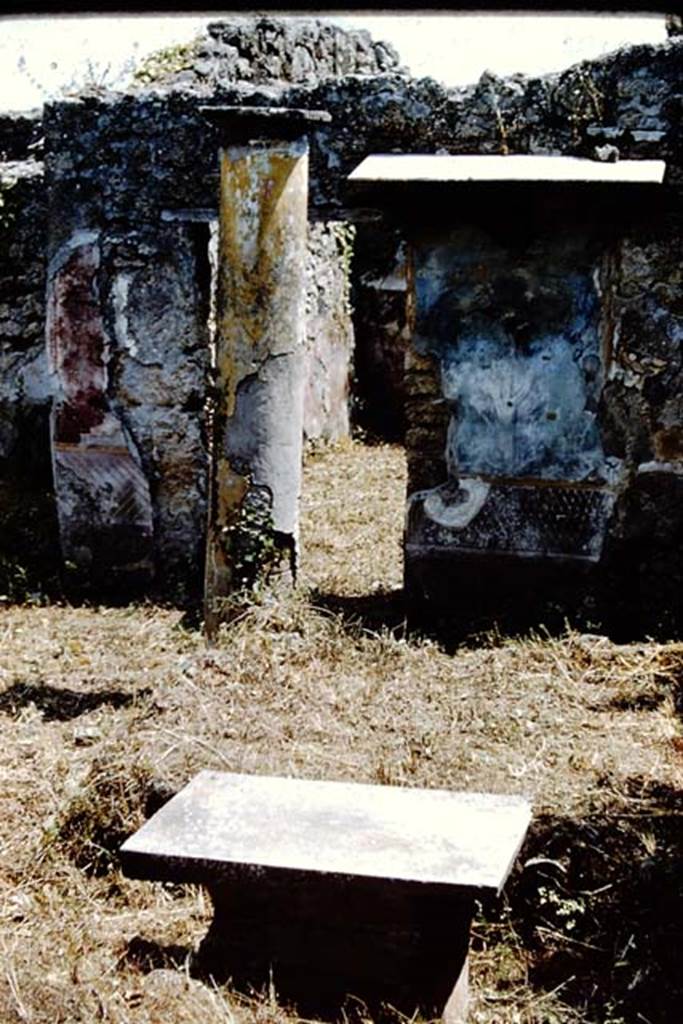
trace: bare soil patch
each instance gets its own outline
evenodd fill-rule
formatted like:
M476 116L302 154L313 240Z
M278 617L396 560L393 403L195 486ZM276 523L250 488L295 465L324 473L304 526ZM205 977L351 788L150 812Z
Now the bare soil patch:
M252 997L194 976L192 956L211 919L202 890L129 881L118 870L116 851L121 840L200 768L525 794L534 801L535 822L501 904L483 909L474 928L472 1021L478 1024L669 1024L683 1017L683 644L614 644L604 637L573 632L508 639L493 635L450 653L404 626L400 592L404 462L399 447L349 444L311 454L307 460L302 530L304 577L298 593L287 598L263 594L209 648L181 611L149 604L125 608L3 605L0 617L0 1021L45 1024L103 1021L124 1024L295 1021L271 991Z

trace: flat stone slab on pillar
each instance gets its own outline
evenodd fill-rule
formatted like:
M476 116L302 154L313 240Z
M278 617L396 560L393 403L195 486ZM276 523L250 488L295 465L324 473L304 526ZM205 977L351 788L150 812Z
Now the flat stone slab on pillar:
M666 170L666 162L658 160L622 160L610 163L578 157L558 155L474 155L423 154L375 154L365 158L348 177L351 183L421 182L461 183L472 182L490 182L498 184L513 182L561 183L661 184Z
M530 818L529 802L517 797L240 775L203 771L120 848L124 873L136 878L205 884L212 894L216 917L199 953L214 974L242 983L266 983L272 972L277 991L302 1007L329 1013L351 994L375 1010L386 1002L408 1014L418 1008L454 1022L465 1020L469 929L475 897L499 894L523 841Z
M211 104L200 107L200 111L214 126L235 136L255 135L261 137L296 138L315 128L331 122L331 115L328 111L302 108L267 106Z
M124 844L121 850L124 866L141 878L160 878L166 870L170 880L178 880L179 873L192 875L192 881L209 884L230 875L241 866L258 866L264 874L270 869L370 877L451 886L475 895L500 893L530 821L529 802L518 797L202 771Z

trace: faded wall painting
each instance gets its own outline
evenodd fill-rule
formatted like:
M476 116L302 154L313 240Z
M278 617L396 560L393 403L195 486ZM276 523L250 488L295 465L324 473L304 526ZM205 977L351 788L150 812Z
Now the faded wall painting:
M605 376L605 348L599 278L600 251L584 234L568 232L506 242L483 228L465 227L450 232L443 241L416 245L414 255L415 347L438 362L441 391L451 413L445 441L446 480L438 488L412 495L409 511L409 543L584 558L598 558L613 497L608 487L619 477L619 463L605 456L598 421L599 404Z

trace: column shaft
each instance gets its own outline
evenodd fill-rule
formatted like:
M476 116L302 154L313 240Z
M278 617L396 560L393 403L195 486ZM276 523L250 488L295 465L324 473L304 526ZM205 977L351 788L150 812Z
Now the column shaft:
M220 220L217 327L215 343L216 383L205 594L206 629L210 632L220 618L224 600L245 587L252 587L275 569L285 567L295 572L298 537L298 504L300 491L303 402L303 343L305 324L305 274L307 218L308 157L305 139L226 146L220 150Z

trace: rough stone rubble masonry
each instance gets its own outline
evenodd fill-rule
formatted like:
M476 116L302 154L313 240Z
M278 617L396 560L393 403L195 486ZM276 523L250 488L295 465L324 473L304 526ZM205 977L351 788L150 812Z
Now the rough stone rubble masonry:
M385 152L570 154L594 158L664 159L668 202L624 233L614 254L615 359L601 393L598 422L602 449L624 463L624 479L605 536L603 585L617 614L629 607L639 630L680 629L682 565L683 369L681 342L682 43L678 38L658 47L640 46L539 79L484 77L472 87L450 90L429 79L413 80L385 53L317 33L309 26L299 35L269 18L257 24L247 43L235 28L215 26L177 74L134 95L91 95L47 104L41 121L12 130L0 122L1 150L16 170L3 169L3 195L0 261L0 456L5 485L17 490L32 471L15 453L46 449L47 412L53 403L56 444L76 443L60 435L67 408L85 416L76 449L60 449L88 460L118 460L118 483L106 493L117 543L77 542L86 494L59 475L55 486L77 496L73 526L62 530L63 544L89 549L75 552L86 581L104 551L124 589L151 577L166 593L200 592L207 512L208 449L205 405L213 393L209 327L212 305L211 232L218 215L217 137L198 111L201 103L265 104L329 110L334 123L311 132L310 151L307 349L309 364L334 366L342 384L319 389L327 400L345 393L343 348L350 348L348 241L340 225L351 220L345 178L366 155ZM367 210L356 218L357 240L350 273L357 337L377 351L407 344L402 238ZM87 386L73 394L65 382L62 359L71 357L68 330L49 344L51 362L40 338L46 301L41 277L49 266L50 323L63 322L64 308L77 297L87 318ZM442 425L434 407L419 425L411 416L406 440L412 487L433 478L444 464ZM407 409L429 396L428 376L409 365L405 383L392 376L390 392ZM243 59L259 73L245 83ZM364 395L366 404L382 402L382 392ZM343 353L328 357L333 336ZM44 184L39 140L44 137ZM314 353L319 335L323 362ZM314 57L314 75L303 51Z

